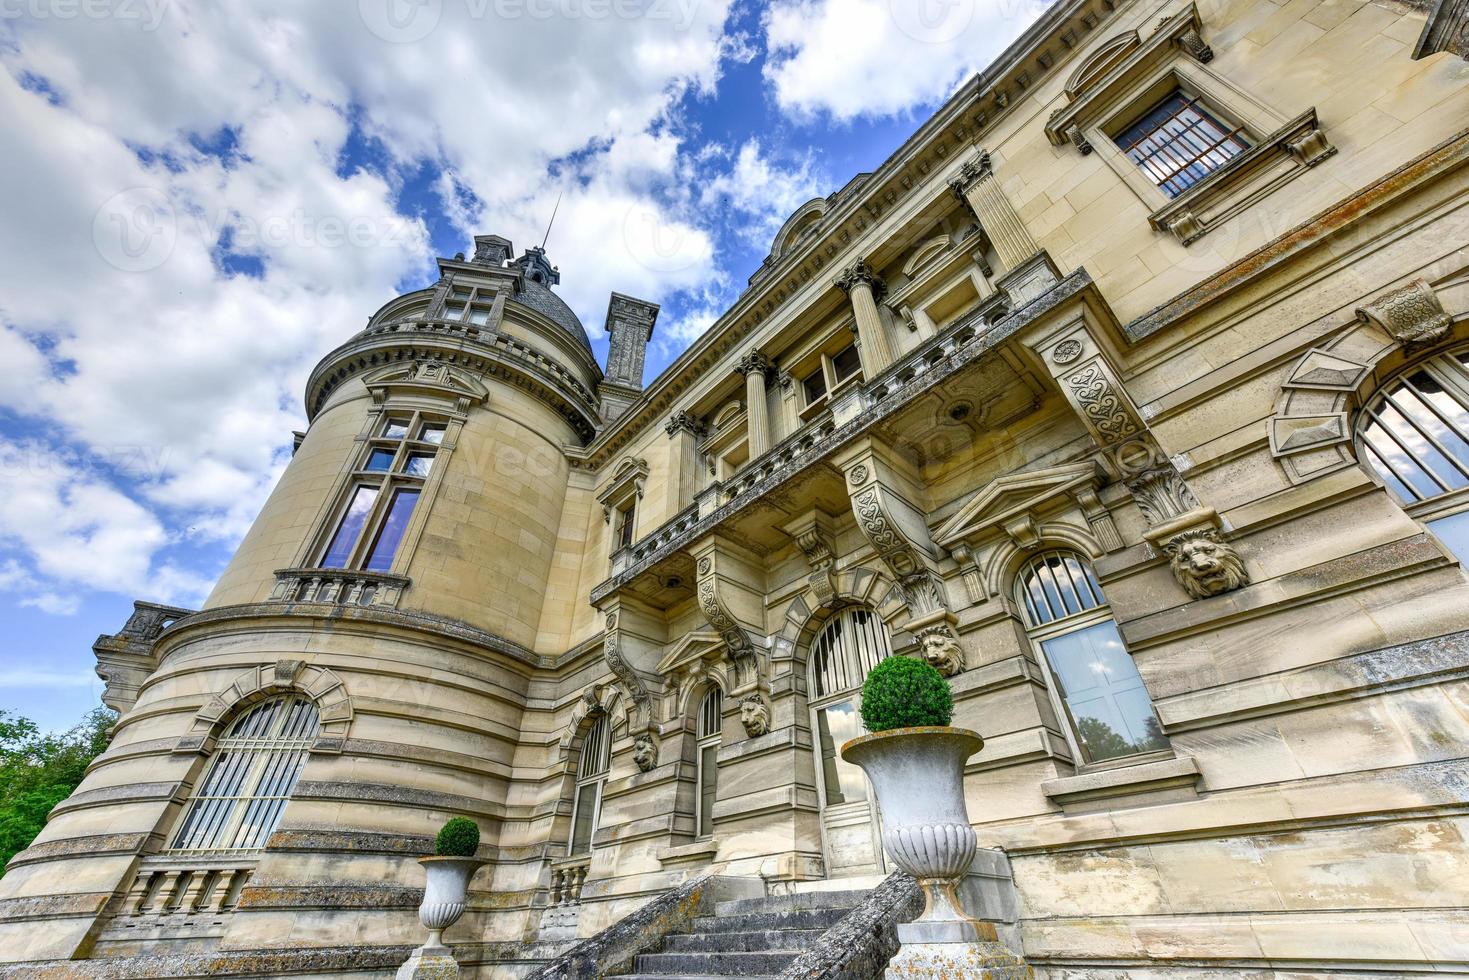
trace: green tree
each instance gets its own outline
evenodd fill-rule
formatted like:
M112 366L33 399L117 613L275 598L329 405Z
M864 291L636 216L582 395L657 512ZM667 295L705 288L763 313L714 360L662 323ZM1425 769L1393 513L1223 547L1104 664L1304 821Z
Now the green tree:
M88 764L107 747L109 730L116 719L115 713L99 707L88 714L77 726L62 734L43 734L32 720L0 710L0 876L11 857L28 846L41 830L51 809L70 794L80 782Z

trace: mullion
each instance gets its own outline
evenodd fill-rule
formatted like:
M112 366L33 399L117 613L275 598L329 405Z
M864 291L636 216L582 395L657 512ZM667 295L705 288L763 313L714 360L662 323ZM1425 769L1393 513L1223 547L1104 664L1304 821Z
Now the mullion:
M1380 407L1371 413L1372 419L1377 423L1375 431L1384 433L1398 448L1406 459L1422 473L1429 477L1431 481L1440 487L1441 492L1446 492L1451 489L1438 475L1407 446L1401 438L1381 415ZM1401 410L1394 405L1394 409L1401 415Z
M1385 399L1424 439L1430 443L1451 466L1458 469L1462 475L1469 477L1469 471L1439 440L1435 435L1396 400L1397 391L1386 395ZM1430 412L1437 416L1429 402L1405 379L1405 385ZM1444 420L1447 428L1453 433L1453 425ZM1425 460L1424 467L1429 468Z
M1465 418L1462 420L1452 417L1433 401L1431 393L1425 392L1416 385L1410 376L1404 379L1404 387L1414 395L1443 425L1451 434L1462 442L1469 442L1469 412L1454 397L1455 393L1436 372L1428 372L1431 379L1444 386L1443 395L1447 396Z

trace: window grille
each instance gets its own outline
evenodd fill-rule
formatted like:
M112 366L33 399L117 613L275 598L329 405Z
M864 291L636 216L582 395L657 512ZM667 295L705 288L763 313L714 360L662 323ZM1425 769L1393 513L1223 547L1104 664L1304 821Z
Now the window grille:
M590 853L593 835L599 819L602 786L610 766L610 733L606 715L600 715L591 722L584 739L578 764L578 777L573 809L572 832L568 854L575 856Z
M812 646L810 661L813 697L818 698L860 687L868 671L892 653L886 628L873 611L859 607L850 607L843 610L825 625Z
M713 832L713 810L717 797L717 754L721 738L723 701L722 692L717 688L713 688L705 694L700 705L697 732L699 807L697 817L696 836L707 837Z
M1242 127L1228 128L1208 112L1197 98L1191 98L1176 90L1116 138L1117 145L1170 197L1175 197L1249 147Z
M262 848L278 824L319 730L318 709L311 699L293 695L261 702L236 719L218 741L208 768L195 793L171 848L178 850L252 850Z

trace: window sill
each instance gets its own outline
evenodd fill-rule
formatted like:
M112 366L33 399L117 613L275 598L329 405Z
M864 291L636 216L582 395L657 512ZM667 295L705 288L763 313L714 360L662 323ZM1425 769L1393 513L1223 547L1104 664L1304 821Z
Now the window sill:
M713 862L720 846L717 839L707 838L685 844L666 847L658 853L658 859L664 869L677 868L689 868L703 866Z
M382 572L329 568L277 569L275 586L267 602L311 602L338 605L396 608L402 595L412 584L408 577Z
M1336 152L1321 130L1313 106L1232 159L1149 216L1153 228L1171 233L1184 245L1192 243L1225 221L1262 200L1306 170L1325 160Z
M1132 807L1197 797L1196 786L1202 776L1196 762L1192 757L1166 759L1092 771L1046 781L1041 784L1042 793L1068 813L1080 813L1115 808L1119 805Z

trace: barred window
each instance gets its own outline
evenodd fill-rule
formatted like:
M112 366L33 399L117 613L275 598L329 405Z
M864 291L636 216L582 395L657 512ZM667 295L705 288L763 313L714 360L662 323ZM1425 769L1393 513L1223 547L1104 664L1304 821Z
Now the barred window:
M697 772L699 807L697 817L696 836L707 837L713 832L712 811L717 798L717 754L721 739L723 699L721 690L713 687L704 697L700 705L697 734Z
M1469 564L1469 348L1426 359L1388 384L1366 404L1358 421L1358 458L1376 475L1412 515L1422 520L1461 561Z
M1175 91L1115 138L1120 149L1171 198L1177 196L1248 147L1242 127L1230 128L1212 115L1197 98L1189 97L1181 91Z
M879 662L892 655L890 640L886 627L874 611L868 608L852 606L842 610L827 623L812 644L809 666L813 732L825 806L865 801L867 794L866 780L858 768L840 758L838 751L840 744L863 733L860 717L860 690L868 672Z
M236 719L219 739L205 775L200 782L171 847L176 850L255 850L263 847L276 828L319 730L318 709L312 699L292 695L268 700L253 707Z
M1067 726L1067 737L1079 762L1091 764L1169 748L1139 673L1123 642L1089 563L1076 554L1052 551L1028 561L1017 578L1017 594L1048 682L1055 709Z
M584 740L578 765L578 778L573 810L571 839L569 843L569 855L574 856L591 853L592 837L599 820L602 788L610 767L610 731L606 715L600 715L591 722Z

